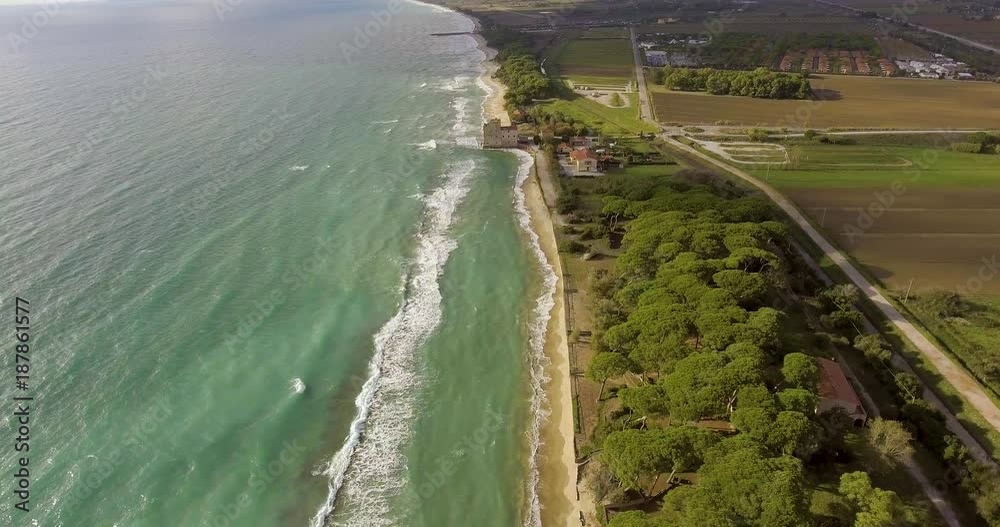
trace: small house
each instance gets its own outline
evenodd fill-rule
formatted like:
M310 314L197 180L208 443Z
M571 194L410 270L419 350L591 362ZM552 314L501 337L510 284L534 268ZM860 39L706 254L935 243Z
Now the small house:
M594 173L598 173L598 157L594 152L589 149L584 149L580 150L575 150L569 155L577 174Z
M843 409L853 420L856 427L863 427L867 421L868 417L860 399L847 377L843 369L837 362L822 358L815 358L819 371L818 389L819 401L816 413L821 414L837 408Z

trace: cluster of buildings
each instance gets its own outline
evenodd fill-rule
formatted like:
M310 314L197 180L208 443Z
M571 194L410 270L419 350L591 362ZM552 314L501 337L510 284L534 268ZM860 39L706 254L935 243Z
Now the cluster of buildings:
M654 33L643 36L647 39L638 44L644 51L648 65L653 67L674 66L696 66L697 62L689 51L690 47L708 45L711 41L711 36L695 35L679 35L667 33Z
M871 63L872 57L867 50L844 50L810 49L806 50L789 51L782 58L779 69L783 71L792 71L868 75L879 74L886 76L894 74L896 69L892 62L885 59L877 61L878 71L873 70Z
M923 78L935 79L946 78L951 78L963 80L970 80L975 77L966 70L968 69L966 64L962 62L958 62L946 56L939 54L933 54L933 58L924 60L897 60L895 63L897 67L908 75Z
M606 144L598 137L572 137L567 141L561 143L555 148L563 174L572 177L590 177L603 175L611 165L621 166L620 162L616 162L609 150L613 147L613 143Z
M594 136L580 137L572 137L556 146L556 155L558 159L562 175L569 177L591 177L602 176L612 169L623 168L627 165L639 165L666 164L667 162L662 153L653 151L643 152L636 152L626 144L616 139L612 140Z

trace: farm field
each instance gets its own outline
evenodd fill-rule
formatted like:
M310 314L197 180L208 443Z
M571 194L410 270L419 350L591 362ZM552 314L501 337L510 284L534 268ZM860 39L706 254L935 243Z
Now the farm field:
M996 45L1000 43L1000 20L990 20L980 21L963 19L962 14L957 12L948 13L945 8L951 4L945 3L921 3L918 11L908 16L910 22L948 33L961 36L984 43ZM838 0L838 2L851 7L875 12L885 16L893 16L895 7L898 11L903 5L893 0Z
M927 15L918 14L913 17L914 23L948 33L966 37L972 40L992 45L1000 45L1000 20L973 21L964 19L958 14L925 14Z
M816 75L811 82L818 98L812 101L756 99L671 91L662 86L649 86L657 118L664 123L757 125L802 128L827 128L831 127L940 129L994 127L1000 122L1000 85L993 83L828 75Z
M625 85L632 79L633 67L633 58L631 42L620 28L600 28L583 32L579 31L563 32L562 37L563 43L546 64L558 76L572 80L576 84L594 84Z
M790 156L797 161L791 169L755 167L751 172L782 190L841 246L891 290L901 291L912 285L913 291L940 289L955 290L978 272L983 258L991 256L1000 242L1000 156L956 153L909 146L849 146L811 144L789 146ZM982 293L1000 294L1000 279L983 284ZM858 150L870 150L864 158ZM860 158L870 166L858 166Z

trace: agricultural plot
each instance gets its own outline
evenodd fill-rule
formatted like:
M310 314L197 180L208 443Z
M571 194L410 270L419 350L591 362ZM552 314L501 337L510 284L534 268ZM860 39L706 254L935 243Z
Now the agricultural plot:
M753 125L798 128L854 127L859 128L967 129L996 127L1000 120L1000 85L994 83L892 78L873 78L857 76L814 76L811 82L817 99L811 101L755 99L742 97L716 96L699 93L669 91L661 86L651 86L651 95L658 119L664 123Z
M908 20L913 23L988 44L996 45L1000 44L1000 20L991 20L987 2L983 2L977 10L974 2L966 4L970 11L964 12L953 9L959 5L946 2L939 3L929 2L920 2L918 11L907 16ZM837 2L854 8L872 11L884 16L892 16L902 9L904 5L895 0L841 0ZM972 18L983 18L978 21Z
M935 289L955 290L962 287L980 271L984 259L995 255L1000 240L1000 156L958 153L906 146L849 146L811 144L788 146L792 161L788 167L753 168L751 172L782 190L842 247L891 290L902 291L911 286L917 292ZM981 293L1000 294L1000 279L983 283Z
M633 73L633 55L629 38L609 36L608 27L584 32L568 32L564 35L565 41L552 58L551 67L554 73L571 81L575 85L608 86L623 86L631 81Z

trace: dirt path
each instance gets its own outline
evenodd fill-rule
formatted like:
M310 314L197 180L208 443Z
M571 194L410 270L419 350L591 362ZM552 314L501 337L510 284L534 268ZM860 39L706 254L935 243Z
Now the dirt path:
M953 362L950 358L928 339L891 304L860 271L813 226L791 201L771 186L753 177L744 171L715 159L667 136L663 136L666 142L673 147L695 156L746 181L762 191L792 219L820 249L824 255L837 265L859 289L883 314L931 363L934 367L993 428L1000 431L1000 411L983 389L962 367ZM985 454L980 446L980 453Z

